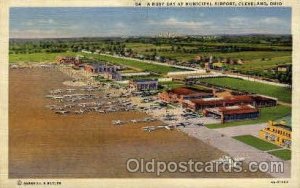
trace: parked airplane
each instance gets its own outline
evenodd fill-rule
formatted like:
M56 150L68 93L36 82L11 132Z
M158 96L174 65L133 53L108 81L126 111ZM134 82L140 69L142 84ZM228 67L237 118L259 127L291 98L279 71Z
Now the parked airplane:
M69 111L61 110L60 111L56 111L55 113L63 115L64 114L65 114L69 113Z
M66 89L67 92L72 92L76 90L77 89Z
M74 104L67 104L63 106L66 108L71 108L75 106Z
M174 129L174 126L170 126L166 125L168 126L162 125L160 126L151 126L143 127L142 129L145 131L151 132L156 130L163 129L171 130Z
M130 121L133 123L137 123L137 120L134 119Z
M53 98L55 96L51 95L47 95L44 97L49 98Z
M145 131L151 132L155 130L156 130L155 126L149 126L141 128Z
M85 111L81 109L78 111L73 111L77 114L81 114L85 112Z
M125 122L123 122L120 120L116 120L112 122L114 126L115 125L120 125L124 123Z
M63 99L63 97L61 96L53 96L54 99Z
M227 164L231 167L233 168L237 167L238 162L241 162L245 160L246 159L242 157L238 158L233 158L229 156L223 155L225 156L223 156L220 158L216 160L211 161L211 162L221 164Z

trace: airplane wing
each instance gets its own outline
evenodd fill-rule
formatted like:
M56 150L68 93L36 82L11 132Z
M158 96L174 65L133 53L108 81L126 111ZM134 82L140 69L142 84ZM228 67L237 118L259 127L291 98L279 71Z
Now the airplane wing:
M237 157L239 158L234 158L234 161L240 162L245 160L245 158L241 157Z

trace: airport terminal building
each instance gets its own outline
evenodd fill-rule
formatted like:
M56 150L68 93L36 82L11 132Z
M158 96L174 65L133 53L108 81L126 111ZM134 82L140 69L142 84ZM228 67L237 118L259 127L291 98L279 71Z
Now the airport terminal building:
M207 108L222 107L238 105L245 105L249 104L254 105L254 101L250 96L244 95L239 95L241 96L222 97L204 98L200 99L188 100L183 101L183 107L186 107L196 111L202 110Z
M292 130L291 123L286 123L286 121L269 121L266 127L263 129L259 131L259 137L262 139L277 145L281 147L291 148L292 140L291 136L292 132Z

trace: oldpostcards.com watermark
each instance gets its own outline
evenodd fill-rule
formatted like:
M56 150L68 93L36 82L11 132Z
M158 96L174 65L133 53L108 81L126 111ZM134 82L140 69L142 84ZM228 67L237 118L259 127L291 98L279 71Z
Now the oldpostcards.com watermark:
M158 177L164 173L178 173L176 172L185 173L215 173L219 172L232 173L236 173L249 172L254 173L258 172L269 173L284 173L284 163L281 161L265 161L261 162L253 161L249 162L248 164L244 166L242 161L236 161L232 160L224 161L211 161L207 162L197 161L190 159L187 161L181 161L177 162L171 161L161 161L154 159L148 160L142 159L144 158L136 159L132 158L127 160L126 165L127 171L131 173L155 173Z

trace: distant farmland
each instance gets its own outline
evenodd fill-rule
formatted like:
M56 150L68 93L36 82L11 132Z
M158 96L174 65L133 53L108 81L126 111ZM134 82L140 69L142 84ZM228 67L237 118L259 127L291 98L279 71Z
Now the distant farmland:
M292 92L291 89L277 86L269 85L267 84L250 81L240 79L224 77L222 78L209 78L201 79L202 82L205 82L214 85L222 87L224 87L236 90L254 93L265 95L277 98L281 101L291 103Z
M131 49L135 52L146 55L154 54L153 53L154 50L159 56L163 56L169 58L176 59L180 61L188 61L194 59L197 55L206 56L214 56L218 58L225 58L242 59L246 61L251 60L259 60L264 58L267 59L276 57L291 56L291 46L271 46L263 44L236 43L212 43L206 42L204 43L200 42L182 43L172 44L174 45L168 44L164 44L158 45L146 43L140 43L125 43L126 47ZM258 48L259 50L252 51L228 52L220 52L216 47L237 47L246 48L244 47ZM183 50L172 50L172 46L176 49L179 45L181 49L190 50L195 50L192 52L186 52ZM205 48L211 49L211 51L205 51ZM201 46L204 49L200 50ZM286 62L291 64L291 61Z

